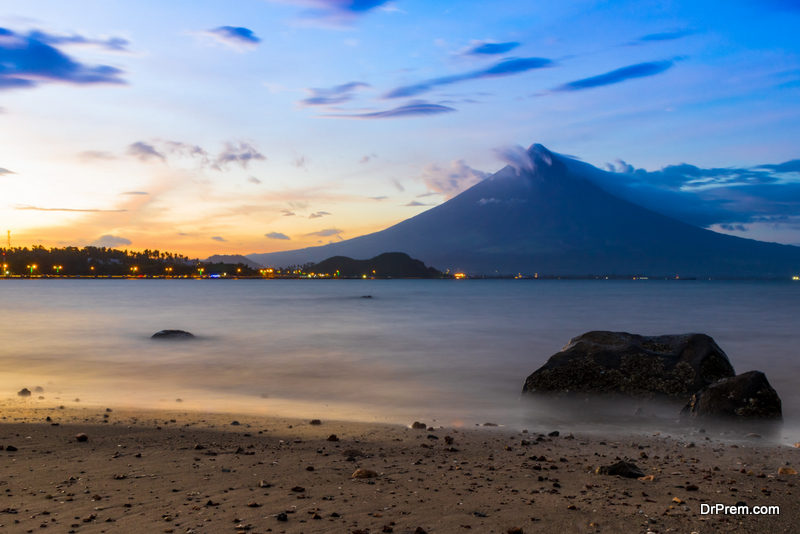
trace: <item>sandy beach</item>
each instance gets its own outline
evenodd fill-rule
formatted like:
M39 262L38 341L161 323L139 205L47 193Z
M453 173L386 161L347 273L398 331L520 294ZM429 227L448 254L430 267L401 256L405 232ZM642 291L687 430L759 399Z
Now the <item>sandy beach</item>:
M796 532L800 513L797 506L798 477L793 470L800 462L800 449L772 444L757 436L725 442L701 433L683 438L655 435L601 436L564 433L550 436L547 428L513 431L499 427L462 428L410 427L320 420L300 420L180 411L145 411L114 408L41 407L31 400L9 398L0 403L0 532L318 533L595 532ZM779 515L701 514L701 504L779 506ZM643 478L597 475L596 468L629 459L645 474Z

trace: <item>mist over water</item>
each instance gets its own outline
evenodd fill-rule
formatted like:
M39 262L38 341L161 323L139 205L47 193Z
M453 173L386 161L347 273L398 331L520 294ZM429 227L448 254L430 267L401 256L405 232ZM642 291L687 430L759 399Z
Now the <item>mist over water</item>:
M13 396L22 387L44 386L45 403L67 404L77 397L84 403L140 407L163 407L407 423L416 419L450 425L490 422L533 428L565 422L567 415L519 397L524 379L575 336L589 330L619 330L648 335L699 332L710 334L728 355L737 373L759 368L781 395L787 426L797 427L800 402L797 319L800 306L799 282L475 280L53 280L0 280L0 396ZM198 337L188 341L156 341L149 336L161 329L186 329Z

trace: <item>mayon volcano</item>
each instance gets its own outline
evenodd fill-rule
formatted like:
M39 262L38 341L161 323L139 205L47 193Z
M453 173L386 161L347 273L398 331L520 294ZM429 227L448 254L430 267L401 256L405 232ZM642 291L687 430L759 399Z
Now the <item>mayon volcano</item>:
M588 164L551 152L541 145L532 145L523 164L506 167L448 201L381 231L328 245L274 253L252 254L247 257L262 265L285 266L317 262L332 256L346 256L359 259L370 258L384 252L404 252L438 269L486 275L533 274L564 276L630 275L701 277L788 277L800 271L800 247L763 242L721 234L685 223L642 207L607 192L591 180L592 173L605 172Z

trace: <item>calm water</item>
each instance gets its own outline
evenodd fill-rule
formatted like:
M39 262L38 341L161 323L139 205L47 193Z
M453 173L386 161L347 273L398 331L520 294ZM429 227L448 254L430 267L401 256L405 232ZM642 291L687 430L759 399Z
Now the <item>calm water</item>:
M41 280L0 280L0 396L11 396L22 387L44 386L45 402L70 403L77 396L84 403L262 413L409 423L415 419L451 424L492 421L512 425L528 425L538 415L530 403L520 402L519 395L525 377L574 336L592 329L622 330L649 335L690 332L708 332L728 354L737 372L762 369L783 398L785 418L794 425L800 418L800 360L798 353L800 282L653 281L429 281L407 280L384 281L144 280ZM200 338L191 342L158 342L148 339L153 332L167 328L188 329Z

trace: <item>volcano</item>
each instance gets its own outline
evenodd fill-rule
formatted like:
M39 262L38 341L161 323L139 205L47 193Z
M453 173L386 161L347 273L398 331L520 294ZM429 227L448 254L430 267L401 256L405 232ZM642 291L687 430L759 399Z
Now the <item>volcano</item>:
M523 165L507 166L448 201L381 231L328 245L274 253L247 255L259 264L277 266L299 265L335 256L370 258L385 252L403 252L441 270L461 271L475 275L511 275L520 273L558 276L637 275L646 276L787 278L800 271L800 247L763 242L721 234L685 223L642 207L605 191L587 177L602 170L571 158L553 153L537 143L527 151L528 161Z

